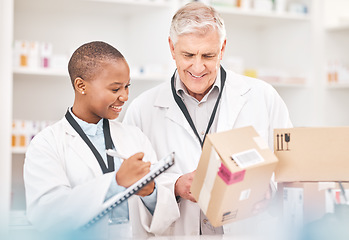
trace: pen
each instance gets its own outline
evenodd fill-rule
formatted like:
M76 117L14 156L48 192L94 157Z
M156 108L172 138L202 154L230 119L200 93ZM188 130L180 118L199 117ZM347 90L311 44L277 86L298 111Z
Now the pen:
M107 149L106 151L107 155L115 157L117 157L123 160L123 159L127 159L129 158L125 156L112 149Z
M112 149L107 149L106 151L107 155L120 158L121 160L122 163L123 161L124 160L129 158L125 156ZM151 163L151 169L155 164L157 163Z

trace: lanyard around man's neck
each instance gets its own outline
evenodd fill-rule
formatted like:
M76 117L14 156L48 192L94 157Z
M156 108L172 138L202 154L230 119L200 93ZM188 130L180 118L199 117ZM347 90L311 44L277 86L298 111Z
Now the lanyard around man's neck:
M192 129L199 141L202 148L206 136L210 129L214 120L221 97L225 83L226 77L226 73L222 66L220 67L221 73L221 88L218 96L213 110L203 139L202 141L200 137L189 113L184 103L181 98L180 98L176 92L175 85L175 72L173 75L171 79L171 87L173 96L177 104L181 110Z
M111 156L107 155L107 160L108 166L106 166L104 161L102 157L98 151L89 139L80 126L76 121L68 110L66 114L65 113L65 117L70 124L85 142L91 150L95 156L102 170L103 174L110 172L113 172L115 169L114 162L114 158ZM112 149L113 147L113 143L111 137L109 123L108 119L103 119L103 130L106 149Z

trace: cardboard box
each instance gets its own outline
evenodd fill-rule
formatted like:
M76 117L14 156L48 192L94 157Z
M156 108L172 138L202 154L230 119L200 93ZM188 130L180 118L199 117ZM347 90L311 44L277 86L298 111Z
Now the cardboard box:
M279 210L278 209L284 225L291 229L299 229L304 225L311 222L316 221L324 217L325 214L330 213L335 213L335 204L345 204L346 201L341 191L339 184L334 182L287 182L283 183L278 183L278 188L276 196L277 203ZM342 183L345 193L347 199L349 199L349 182Z
M256 203L264 199L267 191L269 187L270 179L278 161L276 157L268 147L267 143L259 136L253 127L245 127L219 133L207 134L202 153L191 188L191 192L196 199L200 207L211 223L215 227L231 222L249 217L253 215L253 208Z
M275 181L280 182L307 181L349 181L349 176L348 172L349 164L349 127L331 127L327 128L301 128L279 129L274 129L274 151L279 160L279 163L275 171Z

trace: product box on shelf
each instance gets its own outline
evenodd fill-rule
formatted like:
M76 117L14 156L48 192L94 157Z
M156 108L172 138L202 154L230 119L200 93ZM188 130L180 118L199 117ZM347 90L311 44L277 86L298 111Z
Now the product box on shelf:
M286 182L282 183L278 183L278 188L275 200L277 201L278 212L282 220L283 224L289 228L293 228L295 229L303 226L311 222L319 220L324 217L328 213L334 213L336 206L348 204L347 199L349 199L349 182L341 182L343 190L341 188L338 182Z
M349 127L315 127L307 128L274 129L274 151L279 160L278 166L275 171L275 181L280 182L307 181L349 181L349 175L347 170L349 167Z
M253 127L249 127L239 128L224 132L208 134L205 141L202 154L191 187L191 191L198 204L213 226L217 227L227 223L247 218L253 215L254 205L265 198L265 195L269 187L271 177L278 161L273 152L269 149L267 144L257 133Z

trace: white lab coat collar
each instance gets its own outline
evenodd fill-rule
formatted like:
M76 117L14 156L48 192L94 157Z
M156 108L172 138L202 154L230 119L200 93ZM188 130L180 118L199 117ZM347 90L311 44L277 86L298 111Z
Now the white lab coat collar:
M232 72L227 72L227 76L225 86L223 90L222 97L218 114L219 118L218 117L217 131L222 131L226 130L231 129L235 122L242 108L246 103L248 99L245 95L251 90L251 86L238 75ZM168 109L166 116L167 117L180 125L185 128L192 137L196 139L196 137L191 128L177 104L174 100L172 95L171 84L170 80L162 85L162 90L155 100L154 102L154 106ZM229 94L226 94L228 90Z
M178 73L178 71L176 71L175 74L175 88L177 95L181 97L183 101L183 97L180 92L181 92L182 90L183 94L190 95L187 89L183 83L180 79ZM218 91L222 90L221 89L221 74L218 74L214 83L212 87L209 91L202 99L200 102L206 101L209 95L210 95L214 88L218 88Z

